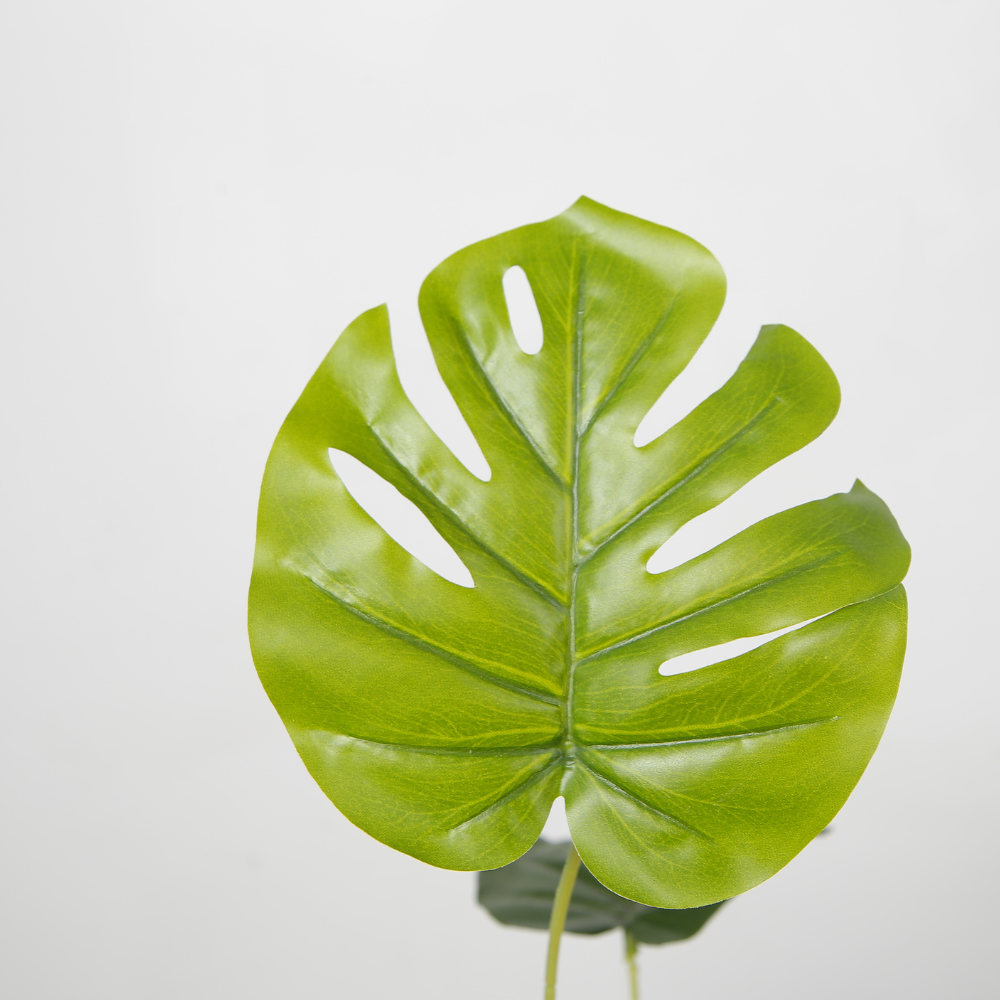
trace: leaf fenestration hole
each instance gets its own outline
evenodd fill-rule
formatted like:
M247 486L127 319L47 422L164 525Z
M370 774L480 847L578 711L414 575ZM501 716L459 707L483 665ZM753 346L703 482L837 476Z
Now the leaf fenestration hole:
M504 293L513 334L522 352L529 355L537 354L543 346L544 338L543 327L535 298L526 274L522 268L516 265L506 270L502 280Z
M470 588L475 586L471 573L448 542L442 536L420 509L377 473L351 455L338 449L329 448L329 457L334 470L352 497L373 520L396 542L412 556L441 577L460 586Z
M683 419L705 400L725 384L736 368L735 360L744 357L752 342L750 325L737 336L728 336L716 328L685 367L661 394L644 416L635 431L633 442L637 448L641 448L655 440Z
M390 335L399 378L405 393L419 413L439 438L472 475L484 482L491 481L492 471L477 441L440 374L433 357L425 331L416 310L393 306L390 310Z
M697 670L742 655L790 632L800 629L826 615L821 615L793 625L761 635L746 637L672 657L661 664L657 671L664 676L671 676Z
M851 470L845 460L814 445L786 458L762 472L725 500L684 524L657 549L646 563L646 570L653 575L668 571L714 548L753 525L777 513L836 493L838 484L852 481Z

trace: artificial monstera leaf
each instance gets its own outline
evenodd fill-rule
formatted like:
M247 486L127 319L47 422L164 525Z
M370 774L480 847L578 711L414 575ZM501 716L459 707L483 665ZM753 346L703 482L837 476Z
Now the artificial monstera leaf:
M420 310L436 361L493 472L488 483L471 474L430 430L400 387L384 307L363 314L342 334L287 418L272 449L263 484L250 611L252 645L260 676L313 777L347 817L379 840L434 865L467 871L503 866L536 841L555 796L564 794L571 834L588 869L614 892L650 905L677 908L705 905L742 892L775 873L830 821L853 788L876 746L894 698L904 645L906 544L885 504L863 486L775 514L675 569L651 575L645 561L673 532L821 433L839 406L837 381L819 354L791 328L767 325L731 380L667 432L639 449L632 438L643 415L692 357L721 309L725 278L707 250L680 234L583 199L559 217L470 246L436 268L421 287ZM352 454L417 505L471 571L472 588L442 579L389 537L354 500L331 466L329 448ZM523 353L511 331L501 278L515 264L526 272L541 316L545 343L535 355ZM687 674L660 676L660 663L689 651L812 621L748 653Z
M651 907L619 896L600 883L582 864L571 894L564 930L572 933L593 935L622 927L638 942L657 945L689 938L697 933L721 906L721 902L689 909L668 909ZM549 843L540 839L528 852L507 866L479 873L478 902L501 924L548 930L555 893L568 851L569 843Z

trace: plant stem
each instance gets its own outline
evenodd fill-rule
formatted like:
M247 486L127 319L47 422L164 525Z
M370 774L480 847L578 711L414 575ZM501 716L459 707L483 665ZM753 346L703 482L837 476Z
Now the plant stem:
M545 981L545 1000L555 1000L556 978L560 943L565 924L570 901L580 864L580 857L574 845L570 844L569 850L556 891L549 925L549 942Z
M625 936L625 955L628 966L631 994L630 992L631 1000L639 1000L638 975L636 956L638 948L638 944L631 932L627 929L623 929Z

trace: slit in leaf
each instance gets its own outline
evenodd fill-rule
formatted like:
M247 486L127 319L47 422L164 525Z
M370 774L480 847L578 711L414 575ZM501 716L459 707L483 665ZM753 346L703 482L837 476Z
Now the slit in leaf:
M633 444L640 449L657 439L687 416L727 382L734 372L732 360L733 353L732 338L720 337L718 327L707 339L691 360L672 382L666 387L641 420L633 436ZM749 346L741 352L746 355Z
M744 637L720 644L696 650L670 658L661 664L657 671L664 676L671 676L694 671L742 655L790 632L800 629L825 616L821 615L799 623L761 635Z
M468 569L457 554L420 509L377 473L351 455L338 449L329 448L329 456L333 468L354 500L387 534L411 555L441 577L459 586L474 588L474 582Z
M443 443L471 474L484 482L491 481L492 471L479 444L443 380L435 363L424 329L415 309L397 308L393 307L390 312L392 319L390 331L397 372L405 393L419 413Z
M728 497L684 524L656 549L646 563L647 572L656 575L671 570L722 544L748 528L782 511L838 493L838 481L846 478L846 470L839 469L829 455L806 450L785 458L759 474Z

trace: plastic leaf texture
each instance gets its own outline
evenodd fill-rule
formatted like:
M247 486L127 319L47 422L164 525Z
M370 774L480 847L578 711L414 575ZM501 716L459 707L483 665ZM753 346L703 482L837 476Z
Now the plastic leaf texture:
M823 432L840 405L837 381L814 347L787 326L766 326L730 381L654 441L636 448L633 433L651 406L689 361L717 318L724 296L724 274L708 250L681 234L582 199L561 216L472 245L439 265L421 286L420 312L438 367L493 471L488 483L471 474L433 433L406 397L396 373L385 307L364 313L342 333L280 429L264 475L250 604L251 642L260 677L313 777L348 819L384 843L439 867L477 871L507 865L536 842L555 796L564 794L572 837L588 869L615 893L654 906L686 909L726 899L767 879L808 843L840 809L877 746L895 695L905 642L904 577L909 549L885 503L863 486L775 514L674 569L651 575L645 562L672 533ZM473 587L445 580L390 537L352 496L331 465L330 449L361 462L417 507L470 571ZM542 322L543 346L530 355L517 346L504 298L503 275L523 268ZM807 623L741 656L687 673L662 677L658 666L675 655Z
M565 930L572 933L594 935L620 927L628 931L640 943L657 945L689 938L697 934L723 903L719 902L700 907L684 909L655 908L618 896L602 884L581 864L568 909ZM478 901L499 923L547 931L558 881L568 852L568 843L553 844L540 839L526 854L505 867L480 873L478 879Z

